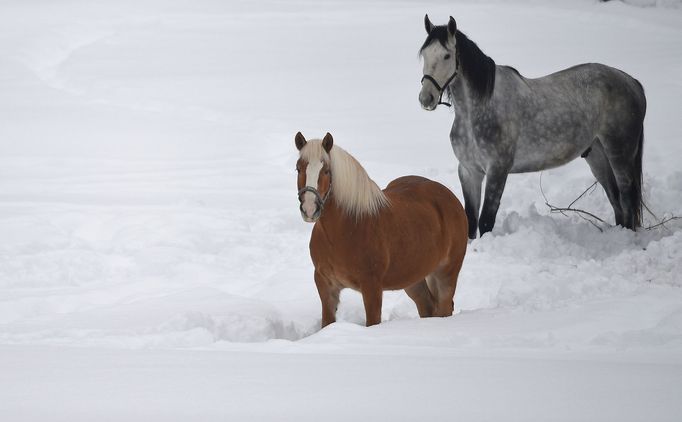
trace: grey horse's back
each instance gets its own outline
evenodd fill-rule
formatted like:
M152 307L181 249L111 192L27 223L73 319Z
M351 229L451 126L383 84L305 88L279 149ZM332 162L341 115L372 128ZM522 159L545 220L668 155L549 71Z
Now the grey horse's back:
M591 117L595 117L596 131L595 135L603 141L607 138L637 138L642 130L643 122L646 112L646 99L643 86L639 81L622 70L598 63L588 63L573 67L557 73L573 79L576 87L573 97L578 101L583 101L594 104Z
M505 68L506 80L497 86L508 85L508 92L501 101L509 101L509 90L524 94L516 97L518 102L511 113L516 115L515 120L519 126L519 136L512 172L536 171L565 164L581 155L591 146L595 139L623 139L634 133L640 134L646 109L646 101L642 85L634 78L621 70L598 63L588 63L578 65L538 78L526 78Z
M569 88L563 93L575 101L594 102L596 106L601 106L601 111L605 112L614 111L614 108L626 110L636 114L643 119L646 111L646 99L642 84L636 79L622 70L599 63L584 63L551 74L540 78L532 79L527 79L528 84L546 87L550 85L555 88L563 86Z
M525 80L539 100L537 106L547 108L540 112L549 116L543 130L553 132L552 146L556 154L545 163L546 168L572 160L579 154L586 158L594 174L605 188L614 208L617 223L633 229L641 225L642 187L643 122L646 112L646 99L643 86L638 80L621 70L598 63L588 63L572 67L541 78Z

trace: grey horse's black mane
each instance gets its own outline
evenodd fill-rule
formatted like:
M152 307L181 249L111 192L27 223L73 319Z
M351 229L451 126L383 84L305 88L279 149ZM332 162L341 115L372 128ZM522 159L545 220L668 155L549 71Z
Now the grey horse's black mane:
M455 36L460 68L465 77L469 82L475 94L483 99L489 98L492 94L494 88L496 67L494 60L482 52L479 47L462 32L457 30ZM448 30L446 25L433 27L420 49L420 53L429 45L435 41L437 41L445 47L448 39ZM448 89L448 95L452 101L450 90Z

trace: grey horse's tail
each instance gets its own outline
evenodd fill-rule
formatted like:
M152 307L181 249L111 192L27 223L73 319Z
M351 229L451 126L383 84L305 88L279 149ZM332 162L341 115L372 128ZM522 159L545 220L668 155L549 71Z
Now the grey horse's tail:
M633 206L634 220L634 228L641 227L642 223L643 206L642 191L642 185L643 173L642 168L644 133L644 129L642 125L639 137L638 144L638 148L635 160L635 173L634 188L631 192L632 197L630 202Z

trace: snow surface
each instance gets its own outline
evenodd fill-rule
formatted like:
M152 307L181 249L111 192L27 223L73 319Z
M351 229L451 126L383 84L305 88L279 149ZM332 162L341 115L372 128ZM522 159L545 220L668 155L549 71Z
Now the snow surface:
M300 129L308 138L331 132L337 142L357 157L380 186L406 173L424 175L447 185L462 198L448 135L453 116L446 108L425 113L417 104L421 67L416 52L424 38L423 14L440 24L453 14L461 28L500 64L514 65L524 76L537 77L581 62L598 61L623 69L643 82L648 98L644 162L646 203L659 218L682 214L682 128L678 125L682 99L682 10L590 1L348 2L239 2L174 0L26 2L11 0L0 3L0 322L0 421L146 420L363 420L674 421L682 416L682 221L635 233L615 227L600 231L579 217L550 214L540 190L540 173L510 176L494 232L470 243L455 299L457 315L444 319L419 319L414 305L401 291L385 294L382 325L365 329L361 297L355 292L343 292L338 323L319 331L320 313L307 246L311 228L298 214L295 188L293 135ZM542 174L542 188L552 204L566 206L593 182L587 165L581 160ZM612 212L600 187L576 204L613 222ZM658 221L647 213L647 226Z

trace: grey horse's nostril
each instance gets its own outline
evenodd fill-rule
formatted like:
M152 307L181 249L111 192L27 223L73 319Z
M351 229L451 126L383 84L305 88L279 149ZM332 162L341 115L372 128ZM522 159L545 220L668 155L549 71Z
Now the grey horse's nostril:
M422 93L419 98L421 103L424 105L428 105L434 102L434 96L430 93Z

